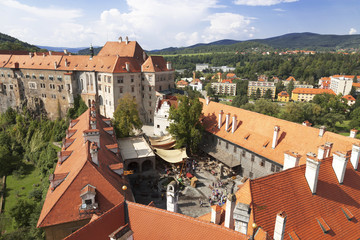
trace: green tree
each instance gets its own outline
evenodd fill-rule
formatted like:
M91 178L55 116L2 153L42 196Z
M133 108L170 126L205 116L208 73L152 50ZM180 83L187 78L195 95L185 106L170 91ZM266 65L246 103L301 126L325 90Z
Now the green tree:
M87 105L86 104L82 99L80 95L77 95L74 99L74 107L69 109L67 114L70 119L76 119L78 117L88 109ZM60 109L60 106L59 107Z
M264 95L264 98L267 99L272 99L272 90L271 89L267 89Z
M296 102L290 102L286 103L284 110L281 112L280 117L281 118L289 121L296 122L300 123L308 119L305 119L304 112L304 104Z
M211 83L208 83L205 87L206 93L207 91L207 96L212 97L215 93L212 87L211 88Z
M292 79L289 84L288 84L286 89L291 99L292 93L293 89L294 91L295 85L294 87L294 82Z
M11 209L10 214L15 220L17 225L17 226L22 227L29 226L29 221L30 217L33 212L35 207L35 203L34 202L30 202L26 200L20 199L15 206Z
M257 88L255 96L255 99L259 99L261 96L261 92L259 88Z
M246 104L247 102L248 104L248 97L245 95L239 96L241 95L237 95L232 101L231 105L237 107L239 107Z
M136 102L130 94L126 94L121 98L119 99L117 108L116 109L114 113L113 126L114 126L117 137L126 137L130 136L134 134L134 129L141 129L142 125L143 125L140 119L138 111Z
M270 100L262 99L258 99L260 100L256 100L254 104L254 111L259 113L276 117L279 112L279 108L277 104L278 103L271 102Z
M276 89L276 96L277 96L279 92L280 94L280 92L285 90L285 87L282 81L279 80L275 85Z
M186 147L192 152L196 152L198 148L198 144L200 143L202 137L203 127L200 122L200 118L202 110L202 103L197 99L191 99L185 96L178 96L179 103L177 108L171 107L169 114L169 120L173 120L169 127L169 132L176 140L176 148Z

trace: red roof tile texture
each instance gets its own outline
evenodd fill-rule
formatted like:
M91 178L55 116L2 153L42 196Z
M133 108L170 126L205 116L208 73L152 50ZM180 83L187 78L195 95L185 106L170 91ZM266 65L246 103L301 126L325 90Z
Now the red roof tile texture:
M306 159L306 153L311 152L317 153L317 147L331 141L333 144L332 152L339 151L347 151L352 148L353 143L360 144L360 140L325 131L323 137L319 137L319 128L310 127L261 114L211 101L207 106L205 99L199 99L203 104L203 125L206 131L236 144L266 158L283 165L284 151L298 152L301 155L300 164L304 164ZM265 141L272 141L274 133L274 128L277 124L280 128L278 143L274 150L270 144L266 147L263 146ZM230 113L230 132L225 131L225 115ZM237 117L237 128L234 133L231 132L232 118L235 114ZM218 123L219 113L222 109L223 112L221 128L218 130ZM246 140L245 135L249 135Z
M330 89L323 89L307 88L297 88L293 90L292 93L303 94L322 94L324 93L336 95L334 91Z

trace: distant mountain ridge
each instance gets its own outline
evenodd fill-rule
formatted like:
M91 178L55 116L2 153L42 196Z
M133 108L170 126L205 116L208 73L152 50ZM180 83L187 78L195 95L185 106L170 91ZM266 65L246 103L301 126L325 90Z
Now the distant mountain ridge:
M29 44L25 42L18 40L18 39L2 33L0 33L0 50L17 50L34 51L38 51L41 49L37 47L37 46Z
M75 53L75 54L79 52L80 50L87 49L87 47L81 47L73 48L63 47L59 47L43 46L37 45L37 47L44 49L50 50L52 51L63 52L61 51L67 50L68 52Z

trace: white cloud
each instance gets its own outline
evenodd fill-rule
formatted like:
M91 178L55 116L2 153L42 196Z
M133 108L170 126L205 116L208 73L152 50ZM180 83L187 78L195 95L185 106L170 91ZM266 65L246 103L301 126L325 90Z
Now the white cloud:
M274 11L281 12L285 12L286 10L280 8L276 8L272 10Z
M356 32L358 31L354 28L350 28L349 33L351 35L358 33Z
M257 6L267 6L276 5L282 3L286 3L295 2L299 0L235 0L234 3L234 4L239 5Z

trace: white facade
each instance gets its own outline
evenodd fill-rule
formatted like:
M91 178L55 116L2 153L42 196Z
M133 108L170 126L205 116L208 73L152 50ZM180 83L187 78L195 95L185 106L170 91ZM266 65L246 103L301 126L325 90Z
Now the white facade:
M201 91L203 89L203 85L201 81L192 81L189 85L193 90L197 91Z
M236 83L211 83L211 87L212 87L216 94L223 94L235 96L236 94Z
M196 71L202 71L208 69L209 69L209 64L204 63L202 64L196 64Z
M330 88L332 90L338 95L340 93L343 95L347 95L350 93L352 86L353 80L352 78L348 78L345 76L342 76L338 77L331 77Z
M168 135L168 129L170 125L171 122L168 120L169 112L171 105L171 101L173 100L165 100L167 99L158 98L154 115L154 134L158 136Z

